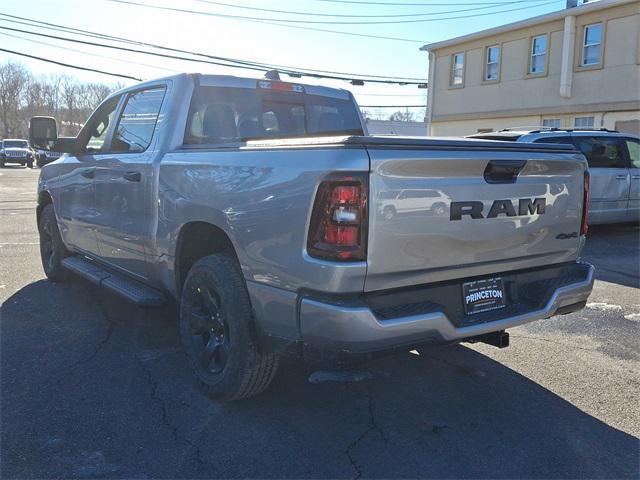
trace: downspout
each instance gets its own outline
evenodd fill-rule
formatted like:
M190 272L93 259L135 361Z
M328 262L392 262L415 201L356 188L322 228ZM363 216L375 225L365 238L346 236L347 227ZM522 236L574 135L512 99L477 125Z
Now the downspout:
M575 16L569 15L564 18L564 25L561 67L560 86L559 95L564 98L571 98L572 94L573 66L574 62L575 40Z
M433 104L435 98L434 93L435 79L435 68L436 60L434 52L430 51L428 53L429 62L427 95L426 122L426 126L427 136L432 136Z

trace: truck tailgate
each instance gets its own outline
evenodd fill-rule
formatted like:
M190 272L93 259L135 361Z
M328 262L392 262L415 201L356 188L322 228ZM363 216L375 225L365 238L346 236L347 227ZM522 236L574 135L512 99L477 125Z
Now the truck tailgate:
M424 141L395 146L378 143L367 145L371 164L369 201L370 205L367 261L368 265L365 290L372 291L516 270L575 260L579 256L583 240L580 233L584 194L584 172L587 164L577 151L522 144L519 148L493 148L494 142L455 142L456 148ZM509 179L509 172L514 173L513 179Z

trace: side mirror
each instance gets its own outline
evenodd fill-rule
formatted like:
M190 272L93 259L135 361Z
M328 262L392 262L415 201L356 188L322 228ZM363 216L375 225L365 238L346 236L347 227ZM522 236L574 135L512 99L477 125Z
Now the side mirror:
M56 120L52 117L36 116L38 117L32 117L29 122L29 142L34 148L36 147L47 148L50 143L54 142L58 139L57 134L57 125Z

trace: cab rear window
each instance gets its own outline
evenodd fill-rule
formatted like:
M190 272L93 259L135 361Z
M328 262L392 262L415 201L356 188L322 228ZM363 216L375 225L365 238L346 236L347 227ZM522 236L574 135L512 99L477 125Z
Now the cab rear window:
M360 119L356 106L352 101L307 94L303 92L221 87L199 87L194 93L187 122L184 139L185 145L235 143L251 140L330 135L363 135Z

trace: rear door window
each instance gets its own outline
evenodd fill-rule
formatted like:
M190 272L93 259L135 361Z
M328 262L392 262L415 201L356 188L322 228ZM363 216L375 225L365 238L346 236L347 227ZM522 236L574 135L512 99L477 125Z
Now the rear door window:
M627 147L632 168L640 168L640 142L638 139L627 138L625 141Z
M354 103L350 100L312 95L299 92L244 88L214 87L200 87L194 92L185 131L184 141L185 145L200 144L217 144L234 143L257 139L288 138L323 135L363 135L359 114Z
M589 168L627 168L624 155L623 145L620 139L614 137L594 136L574 136L573 138L576 146L585 156L588 162Z

